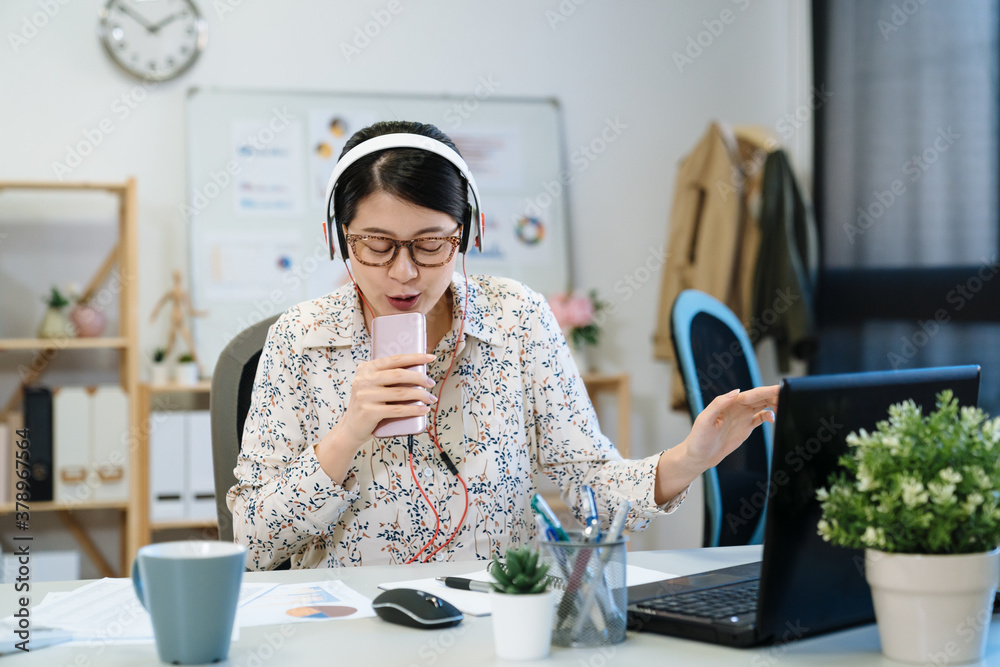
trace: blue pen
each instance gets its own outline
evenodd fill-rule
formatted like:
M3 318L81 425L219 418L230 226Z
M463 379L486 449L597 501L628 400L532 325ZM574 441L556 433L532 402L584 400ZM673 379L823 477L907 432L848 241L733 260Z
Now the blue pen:
M615 607L610 587L607 581L605 568L614 550L606 546L601 551L598 561L599 575L595 575L591 581L591 587L584 600L571 633L571 638L575 641L579 640L586 620L596 600L599 591L606 595L606 602L597 601L605 609L601 610L603 631L606 632L606 624L603 618L603 614L614 613L616 617L620 617L624 611ZM612 521L608 532L600 543L607 544L616 542L621 538L631 504L628 500L622 500Z
M569 538L558 519L541 495L536 493L532 496L531 503L532 509L545 520L546 524L554 531L559 541L569 541Z
M537 529L540 536L544 536L544 539L548 541L558 541L558 537L553 529L549 526L544 518L540 514L535 514L534 517Z
M595 494L592 488L588 484L582 487L585 510L586 511L585 522L585 527L583 531L583 539L587 542L597 542L600 538L600 524Z

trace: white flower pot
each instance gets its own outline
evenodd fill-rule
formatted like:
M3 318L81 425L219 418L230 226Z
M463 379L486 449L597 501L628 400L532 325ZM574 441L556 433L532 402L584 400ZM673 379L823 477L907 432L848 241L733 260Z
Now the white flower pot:
M493 631L497 656L503 659L514 660L531 660L544 658L549 655L550 648L555 595L551 590L541 594L529 595L504 594L495 592L491 594Z
M198 384L198 368L196 362L179 362L175 365L174 372L174 378L176 383L180 385L190 386Z
M883 654L893 660L918 664L957 665L981 660L985 654L994 597L1000 578L1000 548L984 553L947 555L891 554L868 549L866 553L866 577L871 588Z
M170 366L165 362L154 363L150 366L150 384L156 386L170 384Z

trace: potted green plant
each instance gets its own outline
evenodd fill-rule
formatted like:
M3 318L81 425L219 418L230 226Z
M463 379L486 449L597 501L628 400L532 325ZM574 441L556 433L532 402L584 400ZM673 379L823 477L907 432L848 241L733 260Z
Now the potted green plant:
M548 564L539 562L539 553L527 546L508 550L503 562L496 555L489 573L494 577L492 600L492 615L496 653L501 659L526 660L545 658L549 653L554 605L554 593L548 590Z
M850 452L839 460L844 469L831 476L827 487L818 491L823 513L817 529L825 540L844 547L865 549L865 574L871 588L883 653L891 659L914 663L959 664L981 659L985 652L994 594L1000 578L1000 441L1000 419L991 419L979 408L961 407L949 390L938 395L936 409L927 415L912 401L894 405L872 434L862 430L847 437Z
M164 385L169 383L170 379L170 369L167 360L167 353L165 348L157 347L151 356L150 381L151 385Z
M65 308L70 302L62 295L57 287L53 286L49 295L43 299L47 307L37 334L38 338L44 338L48 339L73 337L75 333L64 312Z
M193 385L197 384L199 375L198 366L192 353L185 353L178 357L174 372L175 381L179 384L184 385Z

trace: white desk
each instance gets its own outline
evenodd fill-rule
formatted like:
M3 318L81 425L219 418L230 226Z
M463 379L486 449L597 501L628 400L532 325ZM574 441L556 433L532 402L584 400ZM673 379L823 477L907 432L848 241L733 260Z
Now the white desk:
M490 617L467 617L458 627L435 631L424 631L388 624L376 618L319 623L243 628L240 640L232 645L228 664L242 667L328 665L355 667L399 665L409 667L517 665L495 658ZM542 664L600 667L615 665L656 665L712 667L792 667L808 665L864 667L869 666L889 667L898 664L882 658L875 626L871 625L781 646L756 649L733 649L657 635L631 632L623 644L595 649L553 648L550 658ZM277 581L284 583L321 580L324 576L340 579L364 595L375 598L379 582L469 572L470 562L439 564L246 574L246 582ZM129 646L84 648L56 646L3 659L4 665L113 666L160 665L153 644ZM676 574L688 574L759 559L760 547L723 548L629 553L629 563ZM978 667L1000 666L1000 615L992 625L987 658ZM84 581L33 585L33 602L39 602L48 591L73 590ZM0 586L0 614L13 613L15 596L12 583Z

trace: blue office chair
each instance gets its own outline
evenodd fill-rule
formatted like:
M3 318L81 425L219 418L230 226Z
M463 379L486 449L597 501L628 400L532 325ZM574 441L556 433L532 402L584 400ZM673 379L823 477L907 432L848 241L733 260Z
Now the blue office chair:
M671 333L678 366L683 378L692 422L715 397L737 388L747 390L762 384L753 346L743 324L727 306L704 292L689 289L680 293L673 305L671 313ZM727 546L762 543L773 438L771 423L766 423L756 429L742 446L713 468L703 474L705 497L704 546Z

